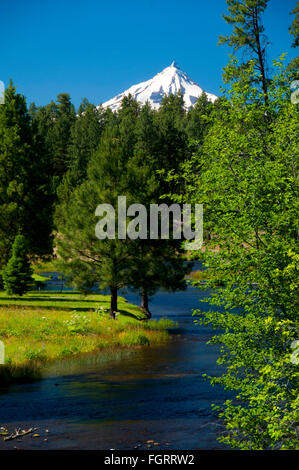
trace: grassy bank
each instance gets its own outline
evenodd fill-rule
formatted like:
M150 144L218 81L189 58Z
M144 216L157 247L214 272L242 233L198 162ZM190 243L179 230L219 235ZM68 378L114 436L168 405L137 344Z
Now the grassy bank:
M0 338L5 346L5 365L0 365L0 384L7 384L11 382L40 378L43 365L63 358L90 353L98 350L103 351L103 356L110 359L114 356L119 357L121 351L162 343L168 339L167 329L175 325L167 319L145 322L141 321L144 317L142 311L136 306L127 303L125 299L119 297L118 308L119 313L114 321L109 318L108 312L110 297L103 295L93 295L83 296L77 293L41 293L31 292L19 298L0 293Z

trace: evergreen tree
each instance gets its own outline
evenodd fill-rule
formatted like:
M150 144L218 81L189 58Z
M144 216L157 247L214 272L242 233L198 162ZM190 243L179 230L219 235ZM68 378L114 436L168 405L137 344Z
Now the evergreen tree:
M136 153L140 152L147 155L147 158L151 158L151 166L158 153L158 140L159 138L157 125L155 121L155 115L156 111L153 110L148 101L142 107L138 116L135 127L135 139L134 152Z
M139 292L141 297L141 306L149 319L151 315L149 309L149 298L160 288L170 291L182 290L186 287L185 276L191 270L191 263L187 263L182 256L181 240L172 240L172 220L170 220L170 240L154 240L150 238L149 220L150 204L160 204L170 202L164 195L165 185L161 183L161 179L156 171L161 167L157 165L157 156L159 140L159 133L154 121L154 113L147 104L140 110L135 127L135 139L134 154L129 160L128 164L130 169L129 194L133 201L143 204L147 209L147 239L138 239L131 245L133 250L132 254L133 260L129 285Z
M92 154L96 149L98 147L103 129L103 109L99 110L85 99L81 104L79 108L78 116L71 130L70 140L70 144L68 148L68 162L69 170L72 175L73 183L77 185L81 184L86 177L87 167Z
M0 106L0 267L7 263L11 247L16 234L21 233L25 236L28 243L28 250L31 255L42 255L52 253L50 232L52 228L51 223L51 206L50 183L43 152L44 148L43 143L36 135L29 115L24 97L16 92L15 88L11 82L5 93L5 105Z
M117 309L117 295L118 289L127 285L131 263L128 240L116 238L100 240L95 236L95 227L98 220L95 214L96 207L100 204L110 204L113 208L117 209L118 196L126 194L128 179L127 159L125 151L120 140L118 130L115 128L106 130L101 140L100 146L91 159L88 169L87 178L81 185L75 189L70 199L70 203L61 207L57 223L59 236L57 240L61 269L68 281L77 287L86 289L97 283L100 288L109 288L111 295L110 317L114 319ZM117 228L118 221L116 209L115 223Z
M117 117L118 124L112 119L105 130L97 150L93 154L90 160L86 179L74 192L71 171L65 175L58 191L59 199L55 218L59 234L58 241L58 254L61 258L61 268L70 282L77 286L86 289L96 283L102 287L109 287L111 292L111 317L116 308L117 290L127 285L136 289L141 295L141 305L149 317L148 298L160 287L173 291L185 287L184 275L190 268L179 255L180 251L180 243L176 240L127 239L123 240L97 240L94 235L95 218L94 213L95 207L101 203L111 204L116 209L118 196L127 196L127 207L132 203L142 204L149 209L149 203L158 203L162 192L160 180L156 174L155 159L153 155L146 153L155 147L158 133L148 133L147 123L151 122L154 130L153 114L147 105L142 111L129 96L123 103ZM117 213L115 222L117 227ZM126 224L131 220L127 218Z
M12 255L2 272L2 276L5 290L8 294L13 295L13 294L22 295L30 288L30 284L32 281L32 269L31 269L27 254L28 249L25 237L21 235L17 235L12 246Z
M155 166L156 170L162 170L163 172L167 172L173 170L177 171L189 154L188 139L187 135L184 129L185 113L183 98L181 92L177 95L171 95L163 97L161 105L158 111L154 114L155 118L154 122L158 132L158 138L155 156ZM170 190L168 189L174 190L173 183L169 182L167 185L164 178L161 178L161 194L165 194Z
M298 47L299 45L299 3L297 0L296 5L297 6L293 9L291 13L295 15L295 16L291 25L289 29L290 34L292 34L294 38L292 46L294 47Z
M63 93L57 96L57 103L51 101L48 105L40 107L36 109L34 107L31 109L33 122L36 128L39 137L43 139L45 143L47 162L47 171L51 178L52 193L56 197L56 191L64 175L69 167L69 147L71 139L71 130L76 121L76 117L74 107L71 102L69 94Z
M53 170L53 187L55 190L69 166L69 157L68 150L71 134L71 129L76 117L74 108L71 103L69 94L65 93L57 95L57 110L55 118L52 125L49 130L47 142L50 147Z
M238 51L243 48L249 55L249 59L254 61L254 65L255 69L258 73L258 80L262 88L264 97L264 101L267 105L268 99L268 82L266 70L266 47L268 43L264 35L264 28L261 19L261 17L267 6L268 0L226 0L230 15L224 14L223 17L227 23L233 25L233 31L231 35L227 36L220 36L219 40L219 44L227 44L232 47L234 51ZM229 73L229 77L233 75L240 78L240 72L243 68L244 64L235 64L227 67L225 71ZM257 79L253 75L250 80L254 81Z
M203 143L203 139L207 132L209 128L210 120L210 116L213 110L213 103L209 101L207 96L205 92L203 92L196 102L194 106L190 109L186 116L186 122L185 126L186 132L190 140L195 140L199 143Z
M185 260L180 252L178 243L174 243L173 240L138 240L132 245L134 258L130 272L130 278L129 285L139 293L141 300L140 306L148 318L152 318L149 306L150 297L152 296L160 289L170 292L175 292L181 290L185 290L187 286L185 276L191 271L192 263Z
M134 152L135 140L135 129L138 116L140 111L140 107L136 100L134 100L132 96L128 95L123 98L122 102L117 114L119 125L120 138L128 159L132 156Z
M299 3L297 0L296 4L296 7L293 9L291 13L295 16L291 25L289 29L290 35L291 33L294 39L293 38L292 48L297 48L299 45ZM297 55L297 57L293 59L289 65L288 69L292 71L292 79L298 79L299 77L299 58Z

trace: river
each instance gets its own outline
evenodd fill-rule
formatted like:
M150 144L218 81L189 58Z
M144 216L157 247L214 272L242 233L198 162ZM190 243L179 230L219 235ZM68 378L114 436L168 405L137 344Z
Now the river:
M11 386L8 390L0 390L0 424L11 429L37 427L36 437L28 436L8 442L0 441L0 449L85 449L170 449L183 450L206 449L210 450L225 448L216 439L225 428L211 408L211 403L219 404L230 396L219 386L213 387L202 377L203 373L214 375L220 374L220 366L216 365L217 347L205 344L215 332L210 328L195 325L191 312L199 306L199 300L207 297L209 292L189 287L186 291L175 293L158 292L152 300L151 309L154 318L165 316L178 322L179 330L174 333L171 342L158 347L145 347L119 361L98 366L96 357L69 361L53 365L46 371L43 379L34 383ZM139 299L132 293L124 293L129 302L138 303ZM208 305L202 304L201 308L210 309Z

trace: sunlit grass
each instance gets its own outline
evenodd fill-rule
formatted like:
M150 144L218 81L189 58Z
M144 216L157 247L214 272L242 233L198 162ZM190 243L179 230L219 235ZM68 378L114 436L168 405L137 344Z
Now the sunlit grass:
M173 327L174 323L167 319L144 321L144 314L137 306L129 304L124 298L118 298L118 312L115 320L110 319L108 313L110 297L96 294L85 296L75 293L35 293L31 292L22 297L10 297L3 293L0 294L0 303L6 303L0 307L0 338L5 346L5 365L0 366L0 382L29 377L38 377L42 366L49 362L68 357L90 353L99 350L105 351L110 350L112 355L123 348L133 348L159 344L167 341L168 337L167 329Z
M50 279L50 278L46 276L42 276L36 273L33 273L32 276L33 280L36 281L40 282L44 282Z

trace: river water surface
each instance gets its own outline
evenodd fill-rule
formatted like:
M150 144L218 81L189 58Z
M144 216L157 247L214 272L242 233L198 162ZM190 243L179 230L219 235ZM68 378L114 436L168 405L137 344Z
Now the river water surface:
M46 372L43 380L30 384L13 386L0 392L0 426L6 426L10 429L37 427L36 437L28 436L5 443L0 439L0 448L41 449L178 449L187 450L224 448L216 439L223 431L223 425L211 408L211 403L220 404L228 395L220 386L213 387L203 378L202 374L220 375L220 368L216 363L218 347L205 344L215 332L209 328L195 325L191 310L199 307L199 300L209 296L208 292L190 287L185 291L176 293L158 292L151 303L153 318L165 316L178 322L179 327L168 344L153 348L145 347L119 361L99 365L95 357L75 360L51 366ZM132 292L125 295L130 303L138 303L138 299ZM201 309L211 309L208 305L201 304Z

